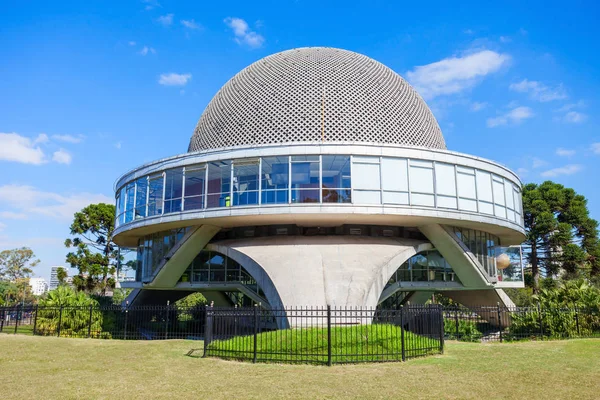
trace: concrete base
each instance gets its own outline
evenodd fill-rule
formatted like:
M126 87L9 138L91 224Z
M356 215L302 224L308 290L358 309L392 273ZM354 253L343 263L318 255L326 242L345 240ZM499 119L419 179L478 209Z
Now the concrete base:
M263 290L272 308L291 307L352 307L375 308L383 289L393 273L407 260L418 252L431 249L431 243L416 240L393 238L350 236L285 236L287 237L242 239L217 242L209 244L207 248L224 254L241 264L253 275Z
M507 327L510 323L509 319L498 321L498 316L497 307L515 307L515 305L502 289L491 289L489 290L470 290L444 291L443 294L455 301L471 309L483 319L487 321L491 324L497 326Z

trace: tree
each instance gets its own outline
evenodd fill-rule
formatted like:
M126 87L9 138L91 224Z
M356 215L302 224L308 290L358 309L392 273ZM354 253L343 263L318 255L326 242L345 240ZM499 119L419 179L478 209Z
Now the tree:
M16 249L0 251L0 279L16 282L23 279L27 279L34 273L32 268L39 264L40 260L35 258L36 257L32 250L26 247Z
M66 279L68 276L67 272L65 268L60 267L58 268L57 269L57 279L58 281L61 286L65 284L66 283Z
M65 244L66 248L75 248L74 252L68 253L66 260L72 267L78 269L79 274L73 278L73 284L79 290L84 290L90 293L100 293L105 295L108 288L114 288L116 282L112 277L116 271L116 266L120 257L117 246L113 243L113 237L115 217L115 206L103 203L89 205L74 215L74 220L70 227L70 233L76 237L66 239Z
M545 277L561 273L567 278L600 274L600 247L598 237L598 222L590 218L585 197L576 193L574 190L550 181L539 184L526 184L523 189L523 199L524 219L527 236L524 245L525 254L531 266L534 293L539 291L540 271Z

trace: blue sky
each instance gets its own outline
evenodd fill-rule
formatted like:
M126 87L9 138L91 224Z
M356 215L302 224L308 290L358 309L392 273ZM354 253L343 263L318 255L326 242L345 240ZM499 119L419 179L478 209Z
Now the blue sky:
M328 2L320 1L190 2L158 0L100 1L37 1L4 2L0 17L0 250L29 245L42 261L35 274L48 278L51 265L63 265L66 251L63 245L74 212L92 202L113 201L113 184L120 174L144 162L185 152L195 124L212 96L230 77L250 63L275 52L302 46L334 46L362 53L387 65L412 83L434 111L450 149L495 160L517 171L524 182L557 181L587 196L593 217L600 218L600 193L596 175L600 162L600 140L597 111L600 101L600 30L597 23L600 7L593 2L539 2L505 1L490 7L480 1L444 2Z

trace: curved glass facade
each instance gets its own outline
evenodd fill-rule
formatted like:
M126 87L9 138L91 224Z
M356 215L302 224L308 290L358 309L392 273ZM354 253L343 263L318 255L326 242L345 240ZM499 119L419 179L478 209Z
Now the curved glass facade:
M189 228L176 229L164 231L142 237L138 241L136 269L136 281L146 281L152 278L157 269L161 266L164 258L167 254L183 237Z
M212 161L163 170L126 182L116 191L117 226L142 218L181 212L244 206L264 206L282 204L338 204L411 206L464 211L488 215L522 225L521 194L520 188L515 182L490 172L469 167L433 161L394 157L335 155L292 155Z
M417 254L413 256L401 265L392 276L389 280L387 286L400 282L456 282L461 283L451 267L437 250L429 250Z

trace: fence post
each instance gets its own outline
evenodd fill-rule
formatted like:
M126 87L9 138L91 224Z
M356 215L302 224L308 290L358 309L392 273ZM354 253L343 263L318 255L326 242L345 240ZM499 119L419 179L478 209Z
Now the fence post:
M327 349L327 365L330 366L332 365L332 354L331 333L331 306L327 304L327 338L328 342Z
M33 334L35 337L36 333L37 327L37 322L39 306L40 305L36 304L35 311L34 323L33 330Z
M578 310L577 306L574 307L575 311L575 317L577 333L578 336L581 336L580 331L580 326L579 321Z
M254 306L254 327L253 348L253 363L257 363L257 343L258 323L259 322L258 315L258 307L256 303Z
M400 307L400 317L401 337L401 353L402 361L406 361L405 350L405 339L404 318L404 307L402 304Z
M125 312L124 330L124 340L128 339L127 338L127 331L128 313L128 309L129 303L130 302L126 301Z
M18 333L17 332L18 325L19 321L21 315L22 318L22 306L21 309L21 313L19 313L19 307L17 304L16 308L15 319L15 323L14 334Z
M2 310L0 322L0 332L4 331L3 330L5 317L6 310L3 306L2 309Z
M93 307L94 306L90 305L89 308L88 328L87 338L90 338L91 336L91 332Z
M458 310L459 308L457 303L455 306L455 336L456 340L459 340L459 323L458 314Z
M502 331L503 331L501 315L500 303L498 301L497 304L497 313L498 319L499 335L499 339L501 344L503 341L503 336Z
M543 324L542 309L541 304L538 303L539 320L540 326L540 330L541 340L543 340L544 334Z
M203 357L207 357L208 347L212 338L212 327L213 323L212 314L212 302L211 305L206 305L205 327L204 342L204 350Z
M444 323L445 325L444 316L444 311L443 306L439 305L438 304L438 308L440 317L439 335L440 339L440 350L442 355L444 352L445 338L445 334Z
M59 320L57 330L57 336L60 337L60 333L62 321L62 317L63 305L60 306L59 316Z
M167 304L166 310L165 327L165 340L168 339L168 328L170 312L170 302L168 299Z

